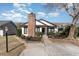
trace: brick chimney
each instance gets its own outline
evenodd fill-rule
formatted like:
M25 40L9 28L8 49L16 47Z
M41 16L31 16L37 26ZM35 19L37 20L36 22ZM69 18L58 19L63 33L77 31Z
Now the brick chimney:
M34 13L30 13L28 16L28 36L31 37L35 37L35 32L36 22L36 18Z

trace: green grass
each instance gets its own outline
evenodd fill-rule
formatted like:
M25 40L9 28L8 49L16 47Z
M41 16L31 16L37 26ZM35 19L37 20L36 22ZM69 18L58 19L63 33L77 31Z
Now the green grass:
M23 50L25 48L24 44L20 42L20 41L16 39L16 36L8 36L8 39L9 51L10 52L6 53L6 40L5 36L1 37L0 35L0 56L16 56L20 54Z

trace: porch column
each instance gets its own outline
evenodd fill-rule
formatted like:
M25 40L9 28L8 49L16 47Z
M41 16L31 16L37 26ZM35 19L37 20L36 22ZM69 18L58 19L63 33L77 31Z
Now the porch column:
M24 27L22 27L22 34L24 34Z
M45 27L45 35L47 35L47 27Z
M40 26L40 32L42 32L42 28Z

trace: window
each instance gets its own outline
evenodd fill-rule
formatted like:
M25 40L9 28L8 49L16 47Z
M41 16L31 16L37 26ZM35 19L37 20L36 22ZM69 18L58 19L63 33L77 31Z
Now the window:
M40 27L37 27L37 32L40 32Z
M52 32L54 29L54 27L48 27L48 32Z
M62 31L63 31L63 28L60 28L57 30Z
M27 32L27 28L24 28L24 34L28 33Z

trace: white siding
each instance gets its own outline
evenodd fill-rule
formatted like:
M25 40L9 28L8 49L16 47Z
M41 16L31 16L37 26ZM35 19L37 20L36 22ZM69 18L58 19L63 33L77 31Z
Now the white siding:
M24 27L22 27L22 34L24 34Z
M58 28L55 28L54 31L56 34L58 32Z
M0 30L0 36L3 36L3 30Z
M48 31L49 32L52 30L49 28Z
M22 27L22 35L27 36L28 36L28 29L27 28L27 33L25 35L24 33L24 29L26 28Z

